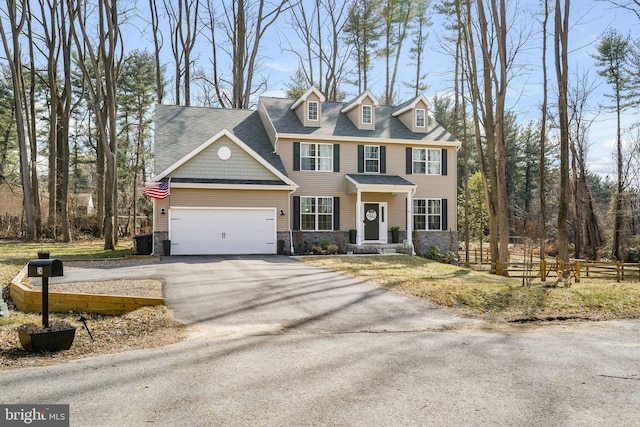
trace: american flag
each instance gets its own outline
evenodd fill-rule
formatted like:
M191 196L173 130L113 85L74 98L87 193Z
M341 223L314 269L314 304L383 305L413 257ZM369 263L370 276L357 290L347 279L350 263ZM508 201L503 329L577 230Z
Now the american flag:
M143 189L144 192L148 197L158 199L163 199L170 195L170 179L165 181L157 182L146 185Z

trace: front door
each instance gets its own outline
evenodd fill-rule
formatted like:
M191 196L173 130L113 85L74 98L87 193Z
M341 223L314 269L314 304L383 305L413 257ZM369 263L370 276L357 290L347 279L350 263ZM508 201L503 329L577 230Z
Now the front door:
M376 241L380 239L380 205L377 203L364 203L364 234L365 240L372 241L370 240Z

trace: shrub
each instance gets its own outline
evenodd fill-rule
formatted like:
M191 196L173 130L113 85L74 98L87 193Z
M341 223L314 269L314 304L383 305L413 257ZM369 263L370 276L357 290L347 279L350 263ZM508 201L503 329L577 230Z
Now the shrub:
M624 261L627 262L636 263L640 262L640 250L636 247L629 247L625 249L624 254Z
M428 250L426 254L426 258L434 260L441 261L443 255L440 249L437 245L431 245Z

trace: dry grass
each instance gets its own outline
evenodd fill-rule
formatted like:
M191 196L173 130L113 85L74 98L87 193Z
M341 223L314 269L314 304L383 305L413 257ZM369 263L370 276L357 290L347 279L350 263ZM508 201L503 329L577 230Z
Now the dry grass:
M347 256L342 257L315 257L303 258L306 262L335 271L339 271L381 287L449 309L461 315L496 321L525 321L575 319L596 320L640 318L640 282L617 283L606 281L584 281L567 288L550 288L539 282L524 288L520 279L502 277L410 256Z
M22 324L31 322L41 325L41 316L34 314L27 314L13 311L9 317L0 317L0 370L11 369L32 366L44 366L104 354L108 354L137 349L162 346L183 340L186 336L184 325L175 320L170 310L163 306L141 308L122 316L109 316L90 314L85 314L87 325L95 341L91 341L89 334L81 322L72 315L51 314L49 319L57 319L66 321L77 327L75 338L71 349L59 352L29 353L23 350L20 344L16 328Z

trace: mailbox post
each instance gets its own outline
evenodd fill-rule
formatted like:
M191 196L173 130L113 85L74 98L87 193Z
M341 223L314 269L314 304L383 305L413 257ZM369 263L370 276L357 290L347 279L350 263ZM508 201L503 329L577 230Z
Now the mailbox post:
M28 262L28 277L42 277L42 321L44 329L49 327L49 306L48 283L49 277L56 277L63 276L63 263L58 259L34 259Z

